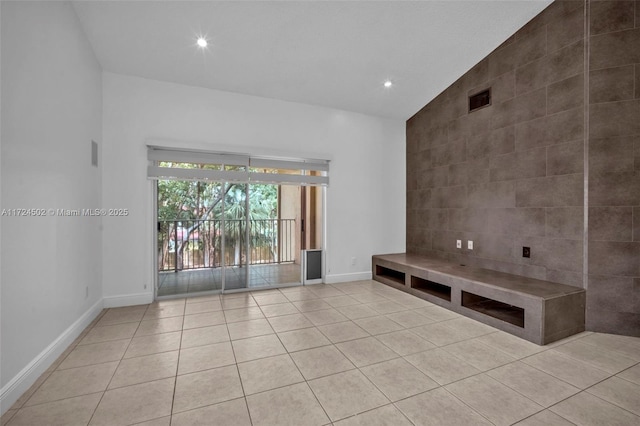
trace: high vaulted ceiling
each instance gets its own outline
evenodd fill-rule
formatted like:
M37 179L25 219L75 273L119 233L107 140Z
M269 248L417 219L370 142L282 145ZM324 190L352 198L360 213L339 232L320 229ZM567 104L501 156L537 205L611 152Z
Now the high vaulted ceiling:
M75 1L74 6L102 68L106 71L183 84L328 107L392 118L407 119L548 5L550 0L490 1L424 1ZM206 49L197 48L197 36L205 36L210 43ZM390 88L382 87L387 78L394 83Z

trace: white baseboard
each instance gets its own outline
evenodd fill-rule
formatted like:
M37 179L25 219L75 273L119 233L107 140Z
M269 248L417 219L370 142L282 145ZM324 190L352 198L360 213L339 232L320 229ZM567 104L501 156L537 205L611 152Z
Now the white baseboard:
M139 293L137 294L118 296L109 296L103 298L104 302L104 308L109 308L129 306L148 304L153 302L153 293Z
M368 280L372 279L372 271L367 271L365 272L361 272L341 274L337 274L329 275L325 276L325 283L329 284L354 281Z
M92 306L37 356L30 362L13 378L0 390L0 414L4 414L20 397L23 393L27 391L36 381L74 341L89 324L99 315L103 308L103 299L100 299Z

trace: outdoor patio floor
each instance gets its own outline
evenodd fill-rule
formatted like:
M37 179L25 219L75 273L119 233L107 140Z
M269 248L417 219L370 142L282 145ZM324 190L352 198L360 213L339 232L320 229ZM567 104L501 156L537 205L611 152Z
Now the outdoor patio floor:
M289 284L300 283L300 265L289 263L285 264L249 265L249 282L245 284L246 267L226 267L225 290L231 290L245 288L259 288ZM204 269L185 270L177 272L172 271L160 272L158 279L159 284L158 297L171 296L218 290L222 290L222 268L208 268Z

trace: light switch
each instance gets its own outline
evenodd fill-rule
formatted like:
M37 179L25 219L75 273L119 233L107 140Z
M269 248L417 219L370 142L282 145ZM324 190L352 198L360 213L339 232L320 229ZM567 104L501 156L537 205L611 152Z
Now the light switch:
M456 247L459 249L463 248L462 247L462 242L461 240L457 240L456 243Z
M468 248L469 250L473 250L473 242L474 241L470 240L468 242Z

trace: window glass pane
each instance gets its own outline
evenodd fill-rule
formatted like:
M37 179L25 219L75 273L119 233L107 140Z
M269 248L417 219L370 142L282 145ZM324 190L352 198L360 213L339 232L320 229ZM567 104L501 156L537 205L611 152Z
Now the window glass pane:
M200 164L177 162L168 162L162 161L158 163L159 167L168 168L192 169L211 170L222 170L222 165L216 164Z

